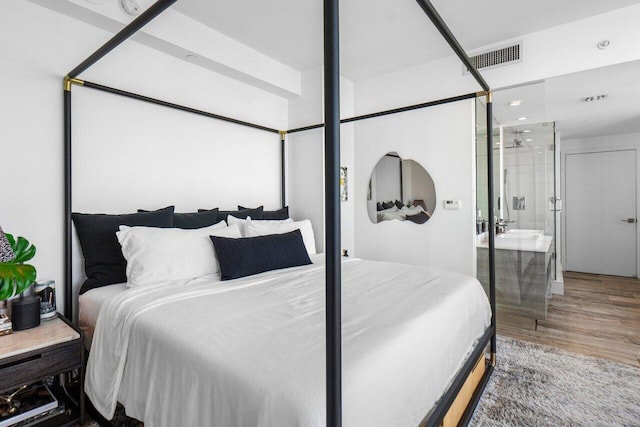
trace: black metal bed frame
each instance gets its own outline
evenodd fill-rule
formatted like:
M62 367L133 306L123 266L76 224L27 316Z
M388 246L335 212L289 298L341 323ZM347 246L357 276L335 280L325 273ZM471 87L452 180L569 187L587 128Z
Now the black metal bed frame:
M85 71L173 4L178 0L159 0L76 67L64 77L64 157L65 303L65 317L73 319L72 258L72 179L71 89L73 84L253 128L280 135L281 163L281 197L282 207L286 204L285 171L286 134L290 134L324 127L325 195L325 263L326 321L326 418L327 426L338 427L342 425L341 308L341 249L339 183L340 163L340 123L347 123L479 97L486 96L487 124L489 239L489 267L490 287L489 296L492 314L491 323L456 376L452 384L425 418L421 425L432 426L440 424L481 355L485 354L486 370L459 424L467 425L496 364L495 281L495 222L492 213L494 209L493 198L494 194L492 149L492 93L490 87L470 61L467 55L429 0L415 0L481 87L482 91L349 118L340 120L339 71L339 0L324 0L324 123L286 130L279 130L109 87L77 78L79 74ZM490 359L486 358L486 347L490 346Z

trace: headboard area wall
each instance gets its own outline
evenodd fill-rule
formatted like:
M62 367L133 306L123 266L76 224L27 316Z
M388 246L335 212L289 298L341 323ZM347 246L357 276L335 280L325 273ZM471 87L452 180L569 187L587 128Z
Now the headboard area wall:
M217 207L234 208L239 203L249 206L255 204L268 204L272 209L280 205L280 141L278 135L173 110L124 98L89 90L75 90L74 94L73 195L73 210L115 211L159 207L163 204L175 204L178 211Z
M239 204L246 206L264 205L268 209L280 208L280 140L279 135L174 110L102 92L78 89L74 91L73 142L72 157L73 211L88 213L130 213L140 209L152 210L175 204L176 212L190 212L218 207L232 211ZM83 261L75 232L73 243L73 289L75 294L84 280Z
M207 207L263 204L270 209L280 206L280 136L81 87L73 87L73 210L89 212L130 212L140 208L152 209L174 204L178 212ZM0 224L5 231L27 237L39 249L33 263L38 269L38 279L55 279L58 311L64 312L65 293L64 270L64 202L62 76L113 34L31 2L0 1L0 46L9 59L0 68L0 77L12 83L6 86L1 110L5 119L0 129L7 176L20 176L20 183L3 188L2 198L11 202L0 204ZM132 40L81 76L88 80L153 97L279 129L287 129L289 99L275 93L154 50ZM75 259L74 267L82 267Z

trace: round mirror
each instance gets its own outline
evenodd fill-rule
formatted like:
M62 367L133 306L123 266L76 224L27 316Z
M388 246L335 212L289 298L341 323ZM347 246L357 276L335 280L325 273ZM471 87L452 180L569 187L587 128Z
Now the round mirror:
M367 205L369 217L373 223L391 220L407 221L419 224L427 222L433 214L436 204L435 186L433 180L427 171L416 161L409 159L402 159L396 152L390 152L381 158L376 165L371 175L368 188Z

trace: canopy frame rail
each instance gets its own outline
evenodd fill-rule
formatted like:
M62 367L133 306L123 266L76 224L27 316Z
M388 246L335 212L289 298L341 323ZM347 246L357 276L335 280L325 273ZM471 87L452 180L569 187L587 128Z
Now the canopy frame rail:
M325 127L325 227L326 246L330 252L327 259L325 285L327 292L327 413L327 426L338 427L342 425L341 378L341 328L340 313L341 309L340 292L341 281L340 246L340 212L338 179L340 158L340 124L450 102L450 98L443 100L340 120L339 115L339 0L324 0L324 56L325 60L324 111L325 123L284 131L273 129L132 93L81 80L77 77L177 1L173 0L159 0L71 71L64 78L63 109L64 131L65 279L65 314L69 319L73 319L72 260L71 252L72 240L72 114L71 89L73 85L85 86L205 116L280 134L281 145L282 199L283 207L286 200L284 179L286 166L286 134ZM491 324L482 338L490 337L490 358L486 362L489 366L462 420L465 425L470 419L469 411L473 410L496 362L495 295L495 245L492 161L492 96L490 87L470 61L465 52L429 0L416 0L438 30L484 91L475 94L461 95L462 100L483 94L487 96L487 131L489 215L489 253L490 299L492 315ZM439 411L436 415L428 418L428 425L437 425L445 414ZM473 351L484 351L484 346L478 345ZM456 382L463 376L461 371L456 377ZM448 389L446 396L454 392Z

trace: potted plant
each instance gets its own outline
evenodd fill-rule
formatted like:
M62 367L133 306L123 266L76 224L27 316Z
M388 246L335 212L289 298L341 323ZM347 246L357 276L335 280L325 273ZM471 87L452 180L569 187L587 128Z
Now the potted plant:
M37 273L35 267L24 262L31 260L36 254L36 247L29 242L26 238L20 236L16 239L10 234L6 234L6 239L15 257L11 260L0 262L0 301L3 301L26 290L29 286L35 282Z
M0 227L0 315L4 315L5 320L7 310L6 301L13 296L20 294L35 282L37 273L34 266L24 263L34 258L36 251L36 247L23 237L14 238L11 234L4 234Z

